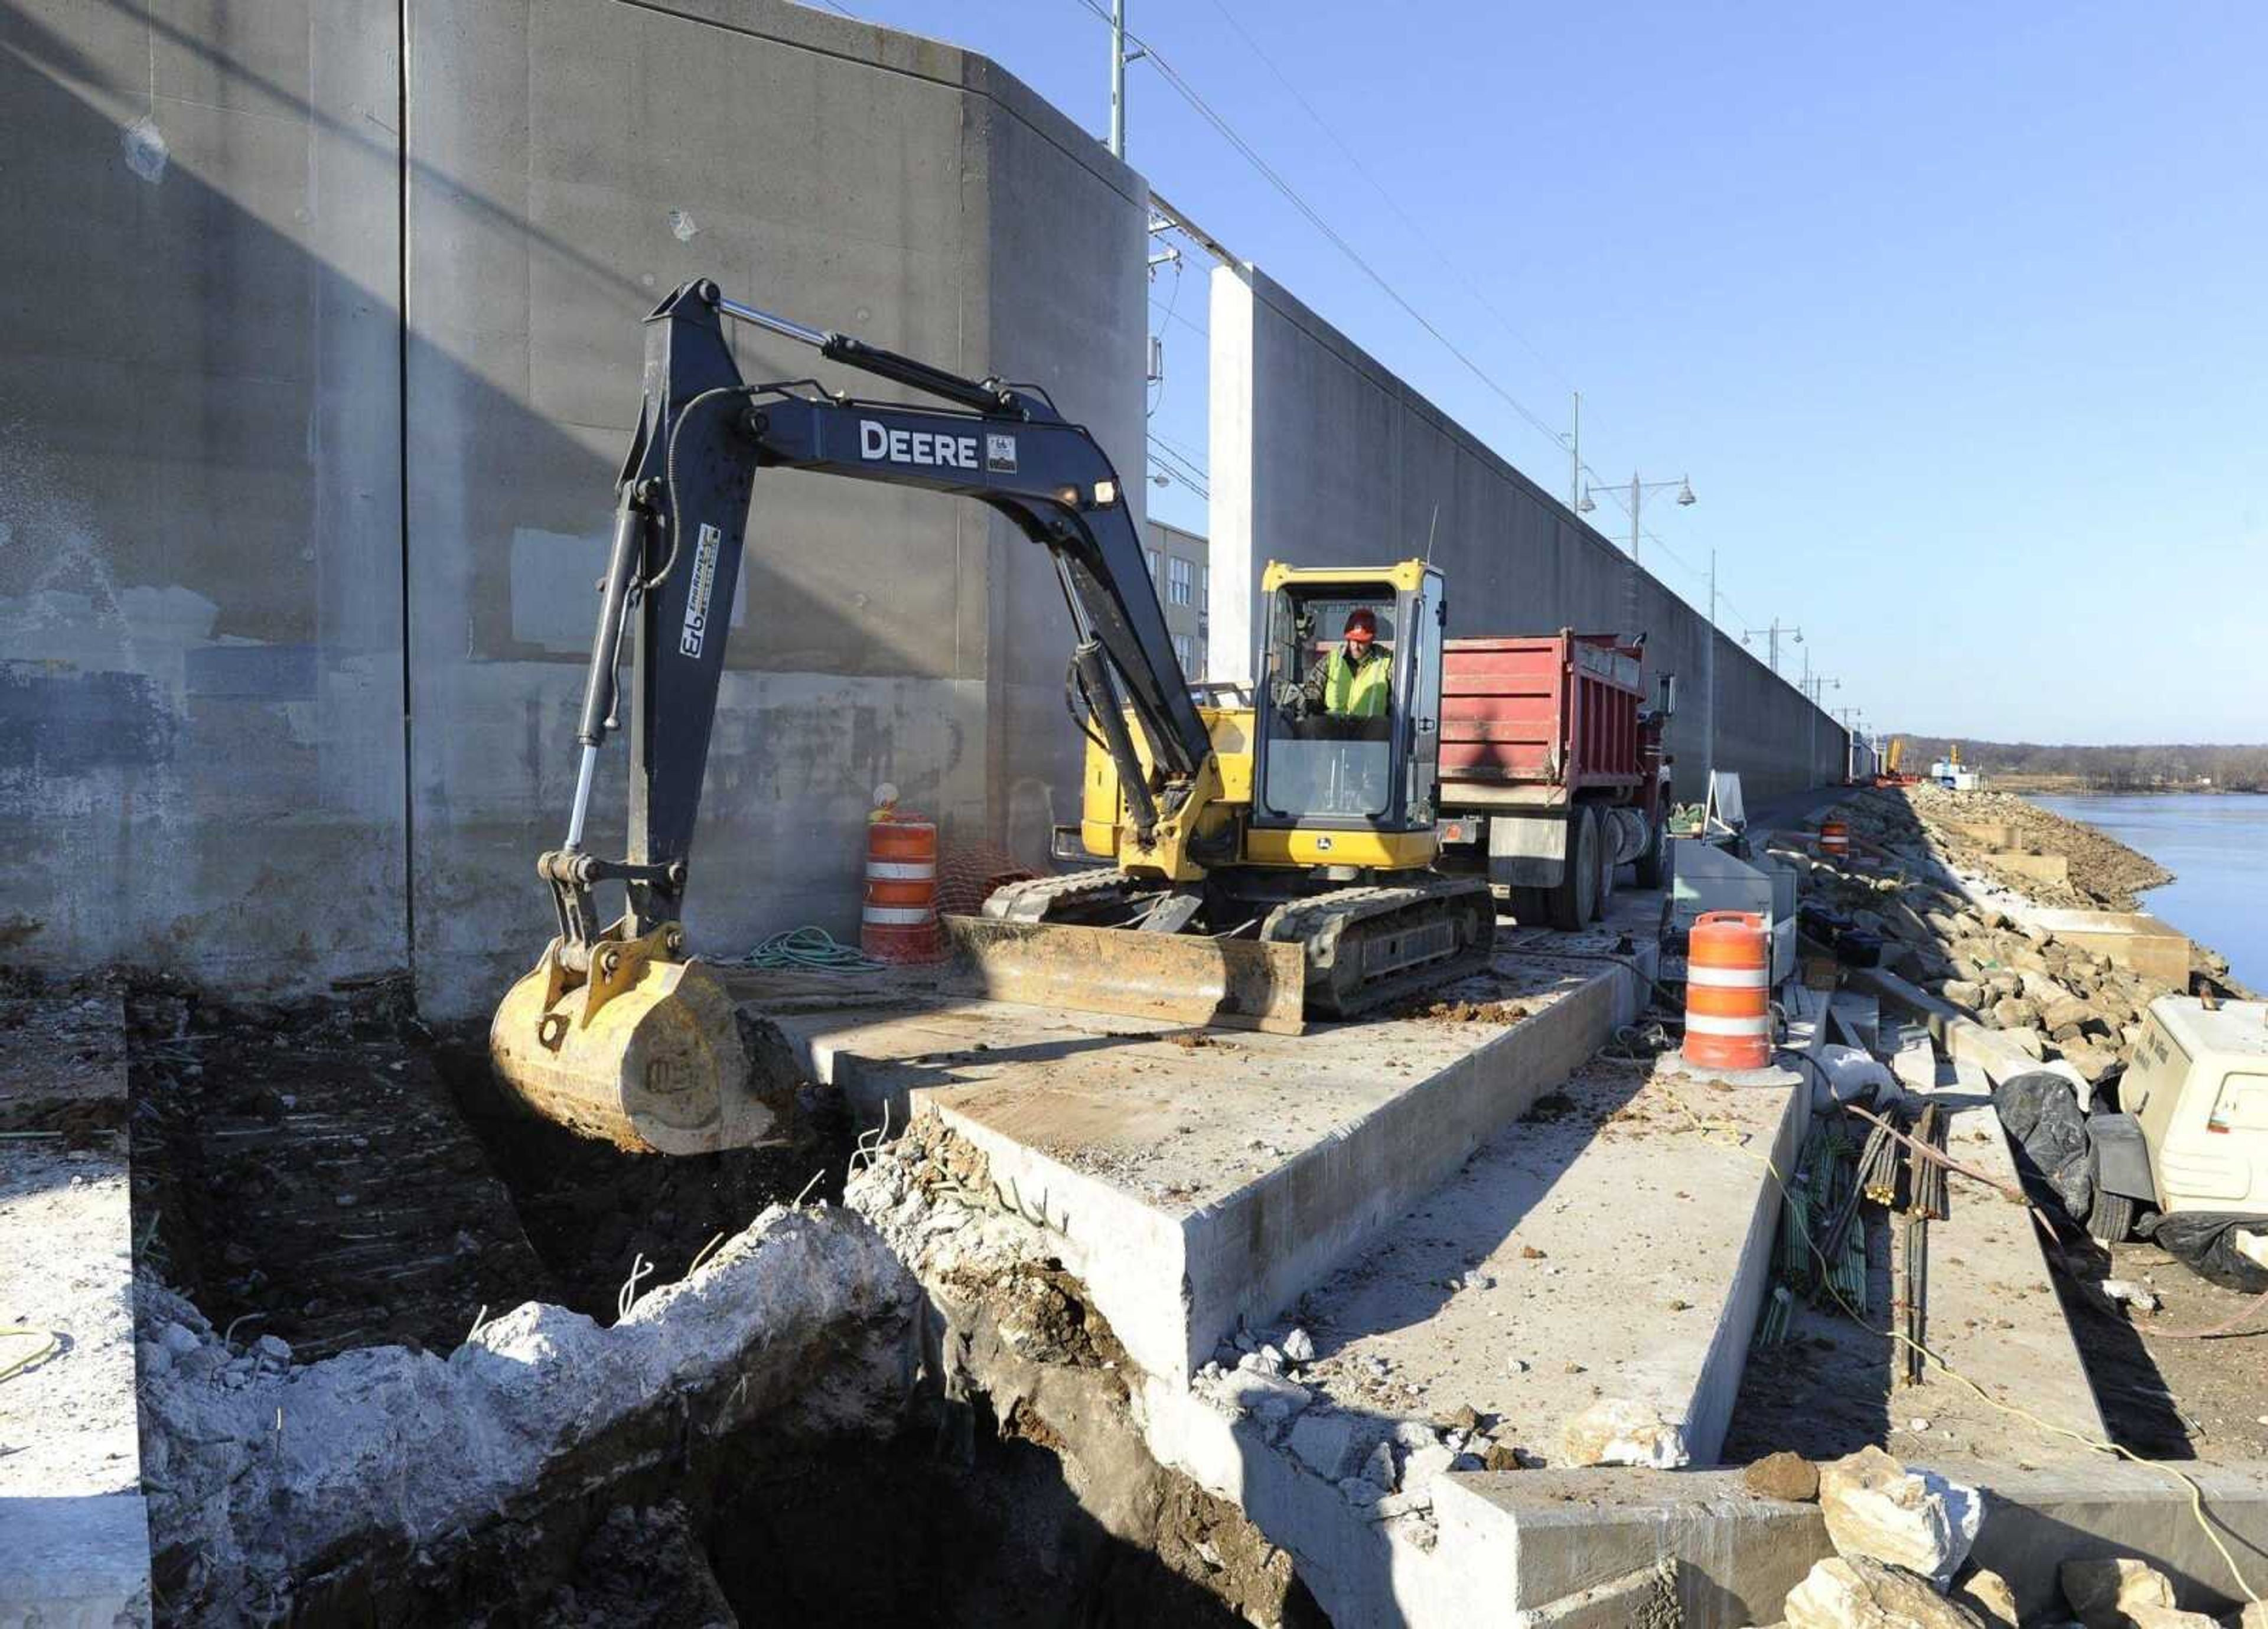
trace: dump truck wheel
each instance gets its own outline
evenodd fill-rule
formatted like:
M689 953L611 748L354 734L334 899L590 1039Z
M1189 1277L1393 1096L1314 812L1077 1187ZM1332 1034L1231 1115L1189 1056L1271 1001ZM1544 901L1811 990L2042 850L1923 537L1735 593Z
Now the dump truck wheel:
M1660 889L1667 881L1667 851L1666 813L1658 811L1649 829L1647 844L1635 862L1634 873L1636 886L1646 889Z
M1600 835L1593 810L1580 806L1571 812L1561 881L1549 891L1548 915L1553 927L1565 931L1580 931L1598 914L1602 864Z

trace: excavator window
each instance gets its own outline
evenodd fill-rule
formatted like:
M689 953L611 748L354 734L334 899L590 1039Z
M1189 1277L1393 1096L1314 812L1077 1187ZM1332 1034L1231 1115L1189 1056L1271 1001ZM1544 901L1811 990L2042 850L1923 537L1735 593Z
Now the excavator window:
M1265 660L1265 748L1261 802L1263 814L1278 821L1384 824L1395 812L1395 769L1403 683L1397 635L1403 607L1390 585L1367 593L1363 586L1335 583L1319 589L1282 588L1273 596ZM1332 671L1335 660L1344 665L1344 635L1350 615L1359 608L1370 611L1376 629L1371 660L1383 670L1365 674L1359 683Z

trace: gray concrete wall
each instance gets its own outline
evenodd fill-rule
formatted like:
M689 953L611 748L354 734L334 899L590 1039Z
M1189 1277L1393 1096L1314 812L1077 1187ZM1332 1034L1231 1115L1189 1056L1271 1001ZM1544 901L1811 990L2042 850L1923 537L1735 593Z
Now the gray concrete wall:
M0 0L0 200L16 224L0 293L0 938L63 967L117 958L277 988L415 964L423 1001L444 1016L481 1013L551 932L533 858L562 835L571 737L614 475L637 403L642 315L679 281L709 275L741 298L960 369L1038 382L1130 462L1123 490L1141 498L1146 187L1066 120L982 57L777 1L214 0L167 18L122 0ZM736 952L764 932L807 921L855 934L864 815L879 781L943 819L948 841L994 840L1036 859L1079 765L1059 693L1070 633L1046 557L976 505L786 473L760 483L699 841L690 923L699 948ZM810 353L747 343L751 379L810 374ZM609 756L594 837L620 836L621 748Z
M708 275L735 297L968 372L1035 380L1113 448L1142 446L1145 187L983 58L770 0L690 0L666 9L604 0L422 0L411 7L409 144L410 496L409 520L416 973L429 1009L475 1013L531 960L551 929L532 858L559 837L573 771L572 724L620 451L636 418L644 310L684 279ZM807 922L856 934L865 816L879 782L943 822L945 841L998 840L1036 861L1078 760L1059 696L1071 635L1046 556L975 504L784 472L759 480L696 850L688 917L696 949L736 954L769 931ZM741 335L740 362L749 379L802 377L887 394L787 343ZM599 841L619 840L622 755L614 754L600 792Z
M0 940L12 959L70 968L120 957L232 983L307 967L319 979L400 966L403 943L397 22L393 8L336 0L148 8L122 0L9 0L0 5Z
M1681 701L1669 735L1681 799L1704 794L1713 687L1716 766L1741 772L1749 804L1842 776L1845 745L1841 728L1605 538L1256 269L1225 264L1211 273L1210 467L1215 676L1250 677L1258 574L1270 559L1308 564L1385 563L1432 550L1448 579L1452 636L1578 630L1646 632L1650 670L1680 674Z

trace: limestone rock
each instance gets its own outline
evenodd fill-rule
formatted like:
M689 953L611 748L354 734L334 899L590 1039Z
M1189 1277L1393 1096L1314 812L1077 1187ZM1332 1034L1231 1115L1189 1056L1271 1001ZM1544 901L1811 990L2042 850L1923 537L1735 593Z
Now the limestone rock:
M2064 1561L2058 1568L2058 1581L2066 1602L2087 1629L2125 1629L2137 1609L2145 1607L2174 1608L2175 1599L2171 1581L2144 1560L2124 1557L2094 1557Z
M1314 1361L1315 1350L1312 1338L1305 1330L1294 1328L1286 1337L1282 1346L1283 1358L1290 1364L1303 1365Z
M1588 1406L1563 1426L1562 1450L1566 1463L1576 1466L1620 1464L1663 1469L1681 1468L1690 1462L1681 1426L1663 1420L1653 1406L1627 1398L1602 1398Z
M1749 1464L1743 1472L1743 1484L1750 1492L1763 1497L1800 1502L1811 1501L1818 1496L1820 1479L1818 1467L1803 1456L1784 1449Z
M2240 1613L2229 1622L2232 1629L2268 1629L2268 1603L2250 1602L2244 1605Z
M1784 1606L1786 1629L1989 1629L1988 1621L1959 1603L1936 1594L1925 1581L1909 1573L1860 1557L1836 1557L1820 1560L1787 1596Z
M2114 1050L2081 1041L2062 1043L2061 1049L2064 1058L2076 1068L2090 1085L2097 1084L2120 1060Z
M1983 1001L1984 991L1981 984L1968 978L1955 978L1946 980L1940 991L1943 999L1952 1004L1971 1011L1976 1010Z
M2006 1579L1992 1569L1977 1568L1962 1580L1951 1593L1951 1598L1967 1607L1981 1619L1997 1629L2019 1629L2020 1616L2013 1588Z
M1858 1556L1907 1568L1943 1588L1967 1557L1981 1521L1982 1501L1977 1491L1929 1471L1910 1471L1882 1449L1871 1446L1821 1467L1819 1499L1830 1537L1845 1559Z

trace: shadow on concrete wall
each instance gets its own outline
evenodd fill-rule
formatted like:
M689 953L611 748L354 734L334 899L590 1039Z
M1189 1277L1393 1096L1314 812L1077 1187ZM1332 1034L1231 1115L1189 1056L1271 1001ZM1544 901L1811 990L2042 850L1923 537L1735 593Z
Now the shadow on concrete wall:
M294 18L217 13L196 32L114 0L0 5L0 125L18 158L4 173L18 219L70 220L71 232L29 235L0 285L16 319L0 385L0 827L11 836L4 881L26 955L65 966L122 958L228 982L304 986L401 965L415 947L479 977L518 970L549 929L529 862L564 815L575 700L621 439L636 416L641 315L666 291L399 146L403 106L398 10L313 0ZM856 825L872 785L887 778L952 822L988 827L986 659L956 674L865 607L907 586L870 579L840 597L801 566L850 529L910 539L927 494L836 500L842 483L785 476L757 499L702 844L725 918L747 924L751 897L827 873L828 891L789 902L853 915ZM419 201L431 262L452 276L451 238L488 237L577 286L591 331L555 332L605 405L582 424L472 365L423 324L414 282L402 328L404 195ZM806 357L742 352L751 378L807 372ZM689 232L667 281L713 270ZM954 521L983 549L984 520Z

